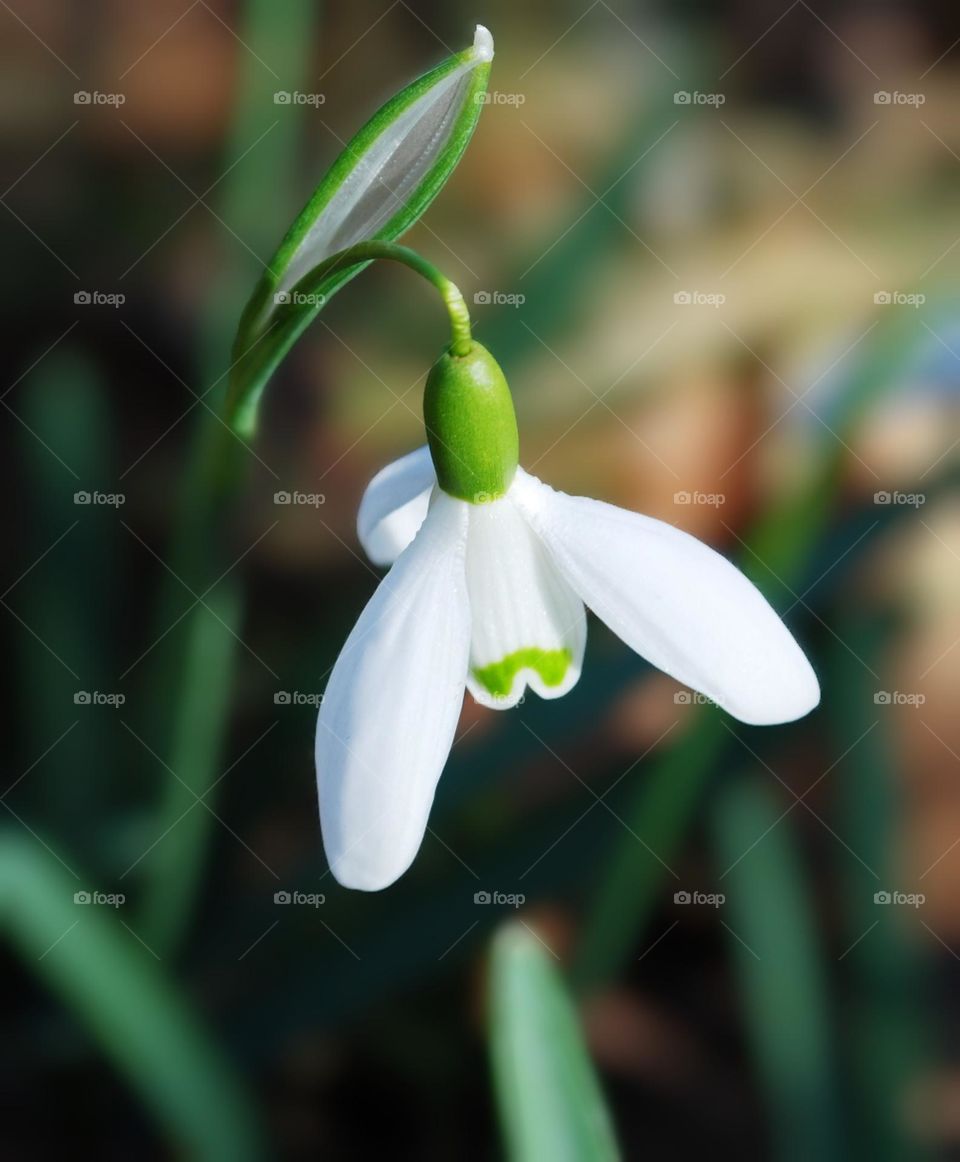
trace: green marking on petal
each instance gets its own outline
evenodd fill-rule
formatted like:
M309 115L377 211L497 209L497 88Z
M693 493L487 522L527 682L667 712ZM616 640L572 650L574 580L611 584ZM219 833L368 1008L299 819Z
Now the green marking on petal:
M506 697L512 689L517 674L524 669L533 669L547 686L554 687L562 683L572 662L572 652L566 649L546 650L535 647L519 649L498 662L473 670L473 675L492 696Z

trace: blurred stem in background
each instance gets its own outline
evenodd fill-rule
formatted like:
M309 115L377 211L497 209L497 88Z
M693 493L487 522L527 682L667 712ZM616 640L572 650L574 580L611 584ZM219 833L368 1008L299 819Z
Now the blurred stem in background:
M201 328L202 383L213 383L198 414L174 536L171 566L177 577L169 577L161 600L157 632L163 634L180 618L161 661L158 688L176 692L166 736L170 738L157 834L163 836L144 861L143 937L162 955L175 953L189 924L202 873L214 814L203 798L212 789L223 754L235 662L244 609L240 580L230 569L249 545L229 551L230 498L235 495L253 453L221 421L229 371L226 361L249 281L249 256L232 248L206 298L210 306ZM289 0L280 16L271 0L246 0L239 38L249 51L238 53L241 72L234 124L227 150L229 167L223 180L222 217L253 251L270 254L276 242L273 224L292 205L300 118L294 106L276 106L272 95L282 85L272 68L282 69L283 87L296 90L305 80L317 41L318 7L309 0ZM178 613L184 581L202 600L184 616ZM280 202L279 216L263 211Z
M504 925L494 937L489 966L489 1029L491 1061L495 1092L509 1158L515 1162L614 1162L619 1154L605 1100L582 1037L576 1010L557 966L554 954L522 920Z
M615 976L640 933L642 927L661 897L666 869L631 836L631 843L615 843L613 855L604 863L604 875L597 897L587 914L573 979L582 987L598 986ZM640 835L646 837L659 858L669 860L681 848L693 815L702 802L706 782L718 752L729 741L720 712L707 713L700 709L694 726L641 776L628 818L631 829L641 825Z
M923 952L907 928L914 916L902 919L904 908L876 906L874 893L894 888L899 883L896 844L901 805L888 715L878 714L874 698L877 685L866 666L879 670L881 650L889 639L889 627L842 599L835 606L844 628L845 646L835 643L828 660L825 700L838 754L850 753L834 788L838 831L858 858L838 850L845 936L840 960L844 971L844 1004L841 1017L849 1089L848 1102L855 1141L853 1155L883 1162L913 1162L930 1154L907 1126L910 1092L930 1058L930 1017L923 1000L927 995Z
M29 570L8 591L12 609L19 608L24 627L18 641L24 768L30 771L44 755L43 782L25 776L16 783L9 807L32 816L34 806L59 843L69 844L89 868L113 879L124 870L122 852L115 867L103 867L104 854L113 855L117 845L103 840L118 814L104 812L104 804L125 793L117 774L116 732L104 731L96 714L74 704L76 696L85 692L114 690L117 669L112 629L116 597L118 522L101 509L75 502L75 494L97 489L112 492L116 478L114 425L103 386L95 369L79 354L60 349L30 374L23 402L24 422L36 438L23 443L23 482L30 519L25 531L30 540L28 559L49 567ZM57 642L55 652L42 641Z
M749 1043L755 1058L757 1078L768 1114L773 1147L770 1156L781 1162L805 1162L812 1158L829 1162L851 1156L844 1147L839 1080L830 1033L831 1024L825 959L818 940L815 910L793 833L793 826L779 800L760 780L774 777L754 768L739 777L725 778L711 806L711 830L727 899L723 906Z

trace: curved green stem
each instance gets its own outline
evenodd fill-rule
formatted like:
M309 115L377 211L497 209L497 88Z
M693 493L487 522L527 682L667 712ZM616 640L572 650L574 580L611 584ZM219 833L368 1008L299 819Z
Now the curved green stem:
M304 301L317 296L321 287L327 287L330 274L363 266L374 260L388 260L400 262L423 277L439 291L449 316L451 332L449 351L452 355L462 357L470 353L472 346L470 317L464 298L458 287L427 260L410 248L386 241L371 240L357 244L333 254L315 267L287 292L275 292L273 309L267 319L269 326L259 325L247 352L241 353L238 363L276 327L284 312L290 312L295 316ZM254 433L263 384L240 378L233 383L227 399L227 423L237 432L248 439ZM326 301L320 297L321 306Z
M325 275L335 270L376 259L391 260L404 264L427 280L439 291L449 314L451 329L450 353L456 356L466 356L470 351L472 343L470 318L466 304L458 287L429 262L411 248L393 243L378 241L370 241L357 244L335 254L323 262L308 277L312 280L316 276Z

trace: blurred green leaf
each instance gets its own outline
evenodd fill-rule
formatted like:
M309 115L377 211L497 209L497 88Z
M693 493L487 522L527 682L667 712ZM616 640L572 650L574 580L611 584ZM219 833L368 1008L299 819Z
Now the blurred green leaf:
M679 847L711 772L719 748L729 741L720 712L712 709L698 709L696 722L677 743L655 759L648 771L636 772L639 783L629 806L629 834L626 842L616 842L604 863L604 878L588 914L574 974L578 986L590 987L606 979L612 966L623 963L638 935L639 924L652 912L668 872L660 860L669 860Z
M515 1162L602 1162L620 1157L601 1088L583 1042L575 1008L547 947L519 920L502 928L493 941L489 982L491 1058L496 1094L509 1157Z
M24 729L23 769L44 754L42 783L30 778L19 785L14 801L18 810L36 807L55 834L79 844L86 860L104 860L92 820L102 817L104 802L117 789L116 733L104 730L96 713L77 713L73 696L80 691L118 691L115 646L116 557L123 507L77 503L76 493L117 493L114 424L99 373L86 357L68 347L69 339L28 375L18 408L25 424L21 457L27 548L21 574L5 599L25 624L14 627L19 648L20 720Z
M208 309L199 336L202 366L211 385L203 392L210 409L196 408L197 419L178 503L170 563L173 575L165 579L158 605L156 636L162 643L151 680L159 689L177 691L168 713L155 706L150 730L168 733L171 743L160 751L168 765L156 833L164 837L143 862L145 938L163 953L172 952L183 935L203 870L211 815L203 805L183 812L212 786L223 751L238 635L244 606L239 581L231 567L239 552L226 551L234 492L248 466L243 458L249 454L220 419L228 377L227 353L236 314L241 273L231 248L207 294ZM294 88L306 82L315 35L315 7L310 0L289 0L279 20L273 0L246 0L240 38L250 51L240 54L241 79L222 192L223 207L251 248L267 244L264 207L279 200L285 206L293 184L297 117L279 118L271 95L277 81L262 61L282 62L285 81ZM215 611L197 605L182 615L184 582L199 595L216 585L207 602Z
M739 985L737 989L756 1066L758 1080L769 1113L774 1147L770 1154L781 1162L805 1162L813 1158L827 1162L844 1158L838 1081L830 1035L830 1010L821 948L816 933L816 921L799 855L781 801L758 780L768 776L752 772L741 778L725 779L711 807L711 828L726 899L723 911Z
M897 835L905 804L897 778L890 715L880 715L873 699L878 685L867 667L878 669L892 626L843 600L835 605L844 643L835 642L828 656L823 695L836 752L847 756L833 787L835 828L858 859L838 847L837 860L845 927L841 955L844 1028L851 1116L856 1134L856 1155L882 1162L906 1162L930 1156L932 1152L910 1134L904 1112L910 1086L934 1064L930 1061L933 1038L923 953L900 920L899 909L876 907L873 893L898 887Z
M76 899L76 893L93 888L40 849L38 841L6 831L0 838L0 926L25 962L82 1022L160 1123L172 1149L181 1156L212 1162L243 1162L263 1157L261 1138L249 1097L232 1071L158 967L155 955L125 923L117 910Z
M216 817L205 798L217 779L222 737L216 727L228 720L231 686L227 676L235 663L239 643L229 627L239 623L240 595L237 586L224 584L205 598L206 607L191 615L187 654L179 688L179 709L169 750L169 764L161 768L168 777L157 841L148 854L151 890L145 893L142 909L142 925L159 947L170 948L190 913L194 892L201 878L208 836ZM144 751L143 761L152 761Z

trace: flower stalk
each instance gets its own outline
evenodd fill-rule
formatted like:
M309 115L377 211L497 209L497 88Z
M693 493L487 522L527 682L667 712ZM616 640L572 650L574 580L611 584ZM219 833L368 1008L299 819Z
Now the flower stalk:
M451 329L450 350L452 354L463 357L470 352L472 342L470 317L465 301L458 287L431 263L409 247L385 241L365 241L341 251L319 265L310 276L310 281L323 279L329 274L372 260L389 260L399 262L420 275L438 290L449 314Z
M375 260L387 260L401 263L421 276L439 292L449 317L450 327L449 353L458 357L467 357L473 346L469 312L460 289L430 262L409 247L386 241L371 240L359 243L339 251L321 262L290 291L276 293L276 306L270 328L279 324L282 328L285 315L298 312L304 302L316 298L322 303L324 295L316 289L326 284L333 275L348 273ZM261 389L253 381L235 379L227 398L227 422L236 432L249 439L256 433Z

